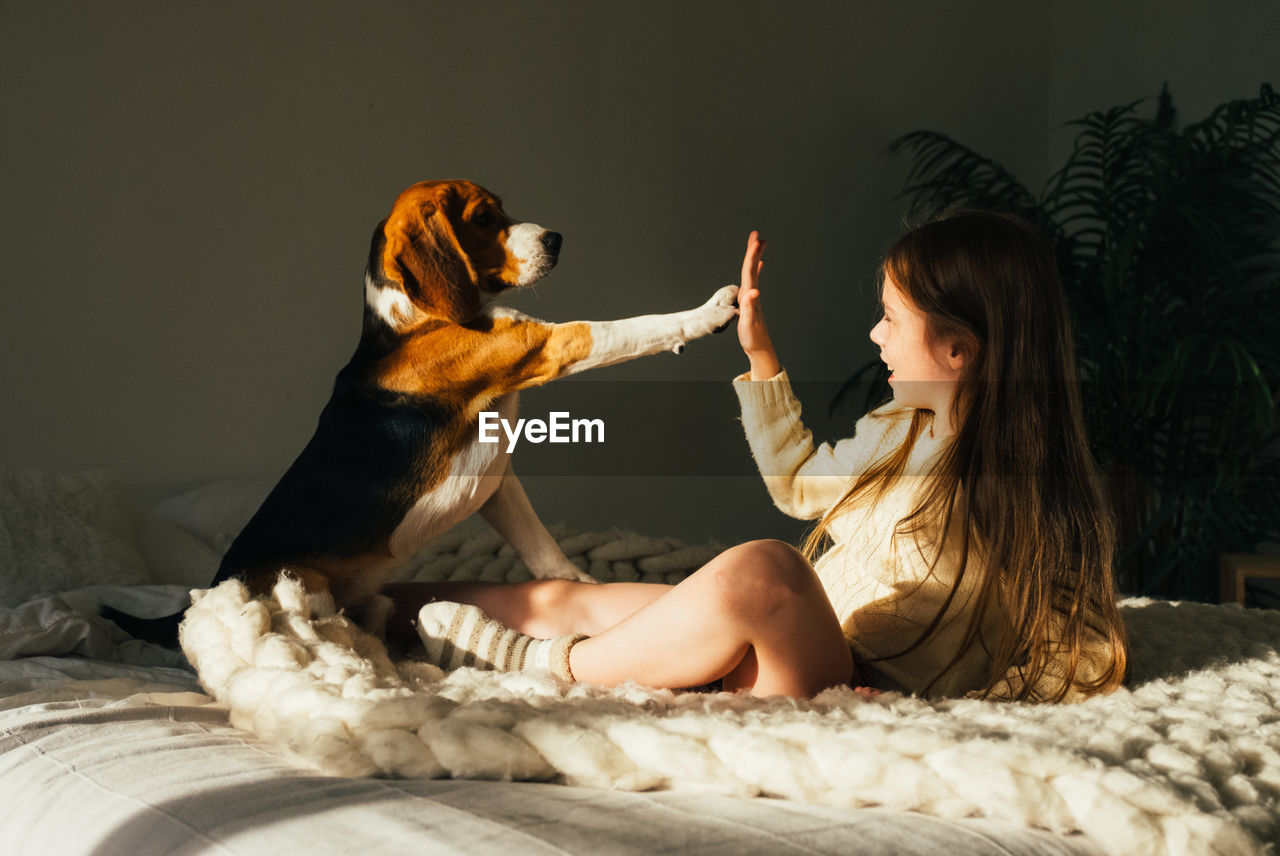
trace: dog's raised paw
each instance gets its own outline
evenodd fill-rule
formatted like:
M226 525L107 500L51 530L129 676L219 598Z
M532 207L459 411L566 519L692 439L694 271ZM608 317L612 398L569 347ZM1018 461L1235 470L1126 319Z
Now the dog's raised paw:
M728 308L737 308L737 295L739 290L739 286L731 284L722 287L716 291L708 301L706 305Z
M739 289L738 285L727 285L716 291L703 307L706 313L707 333L720 333L731 325L738 314L737 294Z

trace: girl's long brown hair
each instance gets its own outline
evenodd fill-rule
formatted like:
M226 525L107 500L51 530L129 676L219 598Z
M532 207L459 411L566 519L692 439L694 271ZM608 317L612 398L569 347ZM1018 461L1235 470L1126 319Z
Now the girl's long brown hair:
M939 533L934 564L945 554L958 555L959 567L949 595L930 624L909 647L880 659L902 656L920 645L938 628L967 575L976 598L961 647L936 681L978 643L988 650L993 666L982 695L989 695L1009 673L1015 699L1058 702L1070 695L1107 693L1120 685L1125 677L1127 639L1114 599L1115 530L1085 436L1067 307L1050 245L1037 231L1016 216L960 210L908 232L889 249L882 264L882 277L888 275L926 320L932 340L959 343L969 356L950 417L957 430L913 512L898 523L898 536L927 531ZM853 503L873 501L904 474L912 446L933 415L916 409L903 443L856 478L844 497L830 509L804 543L811 560L823 546L830 522ZM983 639L979 629L992 609L1000 609L1009 622L998 640ZM1080 675L1083 649L1099 650L1108 648L1110 661L1091 675Z

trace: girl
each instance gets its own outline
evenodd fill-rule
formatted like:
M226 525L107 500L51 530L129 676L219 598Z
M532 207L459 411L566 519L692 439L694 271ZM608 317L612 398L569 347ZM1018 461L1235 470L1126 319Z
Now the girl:
M917 228L892 245L882 264L880 294L885 314L869 334L891 371L892 400L858 420L853 438L815 449L767 331L760 305L759 276L764 243L752 232L743 264L738 335L751 370L734 381L751 450L774 502L788 515L821 520L801 551L779 541L753 541L727 550L676 586L630 583L595 585L550 579L513 585L472 583L388 585L402 626L418 611L418 633L437 664L549 669L563 678L614 686L629 679L655 687L692 687L719 680L725 690L809 697L828 687L853 683L933 696L961 695L1039 701L1072 701L1116 689L1125 677L1126 639L1113 594L1113 536L1083 432L1066 307L1050 246L1025 223L1007 215L962 211Z

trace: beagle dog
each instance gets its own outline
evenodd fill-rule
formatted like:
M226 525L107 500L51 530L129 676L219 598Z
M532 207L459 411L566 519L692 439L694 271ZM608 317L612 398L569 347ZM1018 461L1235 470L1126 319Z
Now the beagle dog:
M495 195L467 180L416 183L402 192L374 234L365 277L363 327L354 355L339 373L313 437L230 547L212 584L239 577L255 595L269 591L283 571L299 579L310 595L329 595L356 620L376 632L389 605L377 593L393 571L430 539L477 511L511 544L535 577L591 580L567 559L535 514L513 470L504 443L479 443L478 421L481 411L497 411L505 420L514 417L519 391L564 376L666 350L680 352L687 341L724 328L735 318L737 286L723 286L703 305L686 311L603 322L546 323L490 302L500 292L535 284L556 266L563 237L532 223L512 221Z

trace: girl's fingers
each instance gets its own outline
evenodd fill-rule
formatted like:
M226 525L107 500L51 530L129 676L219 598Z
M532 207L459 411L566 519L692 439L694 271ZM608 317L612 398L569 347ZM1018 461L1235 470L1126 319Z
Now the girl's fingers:
M743 263L741 284L743 288L754 287L756 283L762 263L761 257L765 247L765 242L759 237L759 232L753 230L749 235Z

